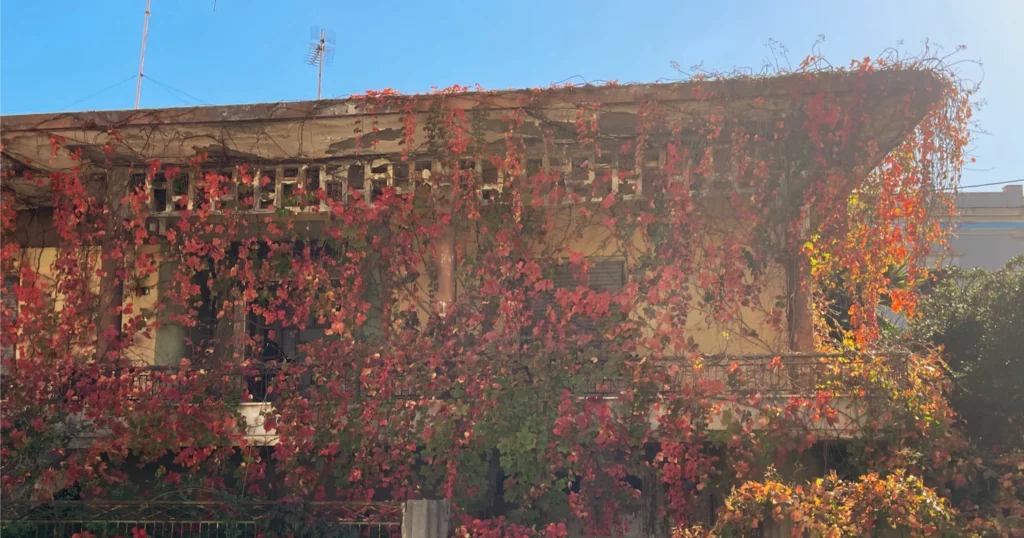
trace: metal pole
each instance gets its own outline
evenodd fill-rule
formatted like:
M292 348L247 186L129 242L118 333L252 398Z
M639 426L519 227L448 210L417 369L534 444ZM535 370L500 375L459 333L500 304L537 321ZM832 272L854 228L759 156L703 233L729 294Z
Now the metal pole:
M322 70L325 57L325 31L321 28L319 44L319 49L318 86L317 100L321 100L322 80Z
M146 5L142 38L140 58L139 68L137 78L137 84L134 109L139 109L143 74L143 70L148 29L148 23L150 15L150 6L151 0L146 0Z

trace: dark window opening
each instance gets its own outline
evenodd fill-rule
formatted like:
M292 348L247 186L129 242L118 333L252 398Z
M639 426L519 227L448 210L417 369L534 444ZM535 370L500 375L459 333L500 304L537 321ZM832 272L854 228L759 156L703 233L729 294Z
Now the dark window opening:
M195 311L196 325L186 333L191 349L188 355L198 360L219 360L233 355L240 338L247 338L250 344L244 353L257 363L246 373L241 387L246 388L255 401L268 401L274 397L273 384L285 363L302 364L306 350L305 345L327 338L327 328L330 322L330 302L315 302L304 320L296 320L296 306L292 295L280 296L282 282L272 280L257 288L257 298L244 306L232 307L231 312L220 312L224 300L234 296L236 284L229 271L239 262L239 244L228 248L226 260L219 264L211 262L207 268L197 273L193 279L200 292L190 300ZM286 247L272 250L265 242L249 250L248 258L253 261L257 272L270 267L273 273L287 275L293 258L305 258L307 249L311 259L320 260L329 271L337 254L332 246L322 241L297 241ZM341 281L333 279L322 285L337 288ZM308 387L308 378L299 378L299 388ZM326 288L312 291L315 296L326 296Z
M145 190L146 186L147 176L145 173L138 172L130 174L129 187L129 193L136 193Z
M365 174L364 167L359 164L354 164L349 166L347 176L349 187L354 190L363 190L365 187Z
M160 212L167 211L167 205L169 197L168 192L168 182L162 170L154 173L151 179L152 209L155 212Z
M346 189L346 185L348 170L339 168L332 168L327 170L326 176L327 180L323 186L327 200L330 202L340 202L344 201L344 196Z
M494 163L489 160L485 160L482 164L481 179L482 184L497 185L499 181L498 167Z
M17 297L15 293L15 286L19 285L20 279L16 276L7 276L3 277L2 316L5 325L14 323L17 319L19 306ZM4 360L13 360L15 357L15 347L14 342L9 341L4 343L0 352L0 356ZM6 330L2 333L6 336L13 336L10 331Z
M590 161L585 157L576 157L571 160L571 168L566 183L566 188L572 193L584 198L588 198L591 196L590 173Z
M320 178L321 168L311 166L306 170L305 177L304 188L306 195L307 202L314 206L319 205L318 193L322 186Z
M410 182L410 168L412 165L403 163L394 167L393 178L393 185L398 191L403 192L409 188Z
M281 194L282 198L281 207L293 207L299 204L298 194L299 184L299 172L298 168L284 168L281 183Z
M428 161L417 161L415 164L414 178L416 179L427 180L431 179L432 167L432 161L426 160Z
M527 159L525 168L526 174L528 178L535 176L543 170L543 160L539 158L534 158L532 159Z
M238 203L241 208L246 209L251 209L255 207L255 189L254 184L258 179L246 173L238 182Z

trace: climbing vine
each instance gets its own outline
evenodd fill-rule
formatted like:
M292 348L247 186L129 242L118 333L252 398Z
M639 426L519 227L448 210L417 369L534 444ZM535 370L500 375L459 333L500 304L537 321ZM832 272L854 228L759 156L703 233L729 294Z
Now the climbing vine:
M16 277L5 291L3 364L3 492L13 498L143 496L189 487L260 499L400 500L423 497L452 499L463 536L564 536L575 525L586 534L618 533L660 496L653 519L685 533L700 533L698 507L711 491L725 497L713 533L781 517L810 532L865 533L880 521L929 536L987 512L957 496L979 467L955 431L938 358L878 350L878 305L913 317L916 296L894 287L892 266L918 279L941 232L937 219L951 210L939 193L957 185L967 143L971 91L939 60L884 57L835 69L813 56L796 71L769 77L700 76L678 85L579 87L497 93L458 86L416 97L383 90L351 98L353 139L344 163L295 159L283 165L200 152L182 163L142 157L127 173L93 181L96 162L55 133L50 139L54 156L71 155L76 165L43 178L12 170L4 178L38 182L50 192L48 219L58 238L49 249L30 248L17 234L39 212L5 189L2 210L4 275ZM837 438L849 440L846 469L864 475L858 480L826 479L795 489L768 473ZM131 145L127 125L104 126L106 163ZM837 295L850 305L835 324ZM1014 522L985 527L997 535Z

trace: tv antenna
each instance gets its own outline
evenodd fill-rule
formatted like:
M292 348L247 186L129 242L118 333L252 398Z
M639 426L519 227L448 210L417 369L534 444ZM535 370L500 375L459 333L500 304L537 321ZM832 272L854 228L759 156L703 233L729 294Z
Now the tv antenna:
M150 0L147 0L144 15L144 22L141 47L139 67L137 77L137 83L134 108L138 110L139 108L143 75L143 70L146 44L148 32L148 25L150 14Z
M317 100L321 100L322 96L322 76L324 64L331 65L333 62L335 40L333 31L321 28L312 27L309 38L313 41L309 44L309 51L307 57L306 63L312 66L318 66L318 71Z

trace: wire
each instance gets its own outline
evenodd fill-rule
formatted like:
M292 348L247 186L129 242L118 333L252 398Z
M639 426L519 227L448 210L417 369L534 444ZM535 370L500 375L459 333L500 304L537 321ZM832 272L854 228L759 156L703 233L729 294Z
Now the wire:
M167 91L172 92L183 95L196 102L200 104L210 104L206 102L181 90L179 90L148 75L142 75L147 79L153 82L161 87Z
M105 88L96 92L71 103L60 109L56 112L61 112L82 102L97 96L122 84L136 78L138 74L133 74L128 77Z
M157 86L170 96L174 98L178 101L184 105L193 107L194 103L187 101L180 96L173 92L168 88L162 85Z
M952 188L940 189L944 191L955 190L961 190L982 187L990 186L1003 185L1015 183L1024 182L1024 178L1012 180L979 184L974 185L962 186L956 189Z

